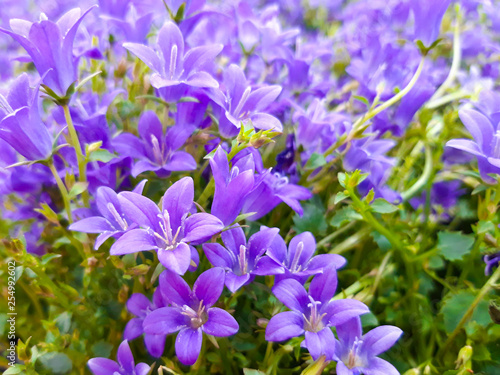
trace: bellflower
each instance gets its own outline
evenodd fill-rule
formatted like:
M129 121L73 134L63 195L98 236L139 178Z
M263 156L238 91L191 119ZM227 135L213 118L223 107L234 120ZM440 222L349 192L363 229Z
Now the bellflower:
M153 311L167 306L168 304L163 297L161 284L154 292L152 302L142 294L138 293L134 293L129 299L126 304L128 311L136 316L128 322L123 333L124 339L131 341L144 333L143 322L148 315ZM166 335L152 334L145 333L144 336L144 342L147 349L150 354L158 359L163 354L164 350Z
M144 320L144 331L148 334L168 335L179 331L175 343L176 354L181 363L192 366L197 360L200 353L202 342L202 333L218 337L223 337L235 334L239 330L238 322L226 311L213 306L221 295L224 285L224 270L220 268L213 268L202 273L195 282L192 290L186 282L178 275L167 270L162 273L160 279L163 285L164 295L167 301L171 306L158 309L150 313Z
M88 361L88 366L94 375L147 375L150 370L150 366L144 363L135 364L134 358L127 341L125 340L120 345L117 354L117 362L111 360L106 358L93 358Z
M78 221L70 225L68 229L75 231L87 233L99 233L94 246L96 251L108 238L113 237L117 238L130 229L136 227L132 219L125 214L123 210L117 193L109 187L102 186L97 189L96 200L97 211L100 216L91 216ZM141 194L146 181L145 179L134 189L134 193Z
M14 81L10 90L6 98L0 94L0 138L7 142L14 149L28 160L38 160L45 159L51 155L52 149L52 139L47 128L40 118L38 104L38 86L34 89L30 88L28 74L24 73Z
M153 201L141 195L131 192L121 192L118 197L125 215L131 218L140 228L129 230L114 243L110 250L110 255L123 255L140 251L157 250L159 260L166 268L183 275L188 269L192 259L198 252L187 243L199 244L209 239L224 228L223 223L215 216L205 213L195 213L188 217L193 206L194 192L193 180L189 177L185 177L173 184L165 193L163 197L161 210Z
M273 292L278 299L291 310L279 313L271 318L266 328L265 336L267 341L283 341L305 334L305 345L314 360L325 354L327 358L332 358L334 354L335 340L331 327L344 323L350 319L369 312L368 307L359 301L352 299L331 300L334 295L337 285L337 275L334 267L329 267L324 273L314 277L309 287L309 293L305 290L304 286L294 279L285 279L274 286Z
M167 176L173 171L181 171L192 170L196 168L196 162L192 156L188 153L183 151L178 151L193 132L194 128L189 126L177 125L169 128L164 135L162 124L156 114L152 111L145 111L140 117L138 125L140 139L129 133L122 133L112 141L117 152L123 156L129 156L139 160L134 165L132 169L132 176L136 177L141 173L147 171L154 171L161 177Z
M242 209L246 195L250 192L254 184L254 170L255 166L252 153L240 159L230 169L227 152L220 146L210 160L210 164L215 183L215 189L213 202L211 208L211 213L220 219L226 225L230 225L236 218Z
M0 28L0 31L9 35L13 38L27 51L40 75L43 76L43 83L47 86L59 96L64 97L68 89L78 79L77 68L79 57L74 56L73 49L73 44L79 26L83 19L95 6L94 6L83 12L78 7L71 10L65 14L56 22L49 21L43 13L40 21L35 23L19 19L14 19L10 20L11 31Z
M175 23L168 21L160 30L158 34L156 50L144 45L133 43L124 43L123 46L134 54L153 70L153 74L150 79L152 86L158 88L171 87L181 85L196 87L214 88L218 87L217 81L208 73L203 68L216 57L222 51L223 45L213 45L197 47L191 49L185 53L185 45L183 36L179 28Z
M246 196L241 213L256 213L246 219L251 220L256 220L267 214L279 204L283 202L285 203L301 216L303 211L299 201L310 199L313 195L307 188L290 183L288 177L278 172L272 170L272 168L264 169L261 157L259 152L256 149L253 154L255 162L255 166L258 173L255 178L254 189ZM244 155L243 151L236 156L240 157Z
M367 194L373 187L376 197L381 197L391 202L397 202L401 199L399 195L388 187L385 184L391 173L391 169L395 164L395 160L385 154L394 147L396 141L388 139L377 139L373 136L364 139L353 141L342 162L346 171L353 171L357 169L369 174L368 178L361 183L358 188L362 194Z
M336 326L336 331L339 338L335 343L335 351L334 358L337 362L336 372L340 375L357 375L361 374L380 375L399 375L399 373L393 365L377 356L386 351L399 339L402 334L402 330L393 326L379 326L363 335L362 332L361 321L358 316L344 323Z
M242 227L238 227L224 232L221 235L225 248L217 243L210 243L202 245L204 252L211 264L217 267L221 267L227 271L225 279L226 287L233 293L244 285L252 281L255 275L271 275L278 274L283 272L283 267L278 264L268 257L264 255L280 230L277 228L264 228L250 237L248 244Z
M310 232L304 232L291 239L287 250L285 242L281 236L277 235L266 254L270 258L283 267L285 271L284 274L279 274L275 276L275 282L276 284L282 280L292 278L303 284L309 276L321 273L326 269L331 266L337 269L341 268L346 262L345 258L336 254L322 254L312 257L316 249L316 242L313 236Z
M452 0L411 0L410 3L414 16L415 23L414 24L415 31L414 32L414 38L422 41L425 46L428 47L438 38L441 24L444 15L451 1Z
M454 139L447 142L446 146L461 150L471 154L477 158L479 171L483 180L487 183L492 184L497 181L488 174L500 174L500 131L492 123L489 118L477 111L472 109L463 109L459 111L459 116L462 122L473 137L474 141L466 139Z
M231 137L237 135L241 126L251 122L254 128L266 130L273 129L278 132L282 132L282 124L276 117L264 112L276 99L281 92L281 87L276 85L253 88L249 85L242 69L234 64L232 64L224 71L223 80L224 87L220 90L214 89L209 92L209 96L214 102L220 106L219 125L219 130L222 135L226 137Z
M485 275L491 275L493 268L498 267L500 263L500 252L496 252L498 253L489 254L484 256L483 260L486 264L485 271Z

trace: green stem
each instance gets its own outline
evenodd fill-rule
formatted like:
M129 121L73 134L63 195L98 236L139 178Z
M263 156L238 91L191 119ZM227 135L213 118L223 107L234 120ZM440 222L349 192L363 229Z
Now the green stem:
M460 321L457 326L448 338L442 348L438 354L438 358L444 355L447 351L449 347L453 342L463 327L471 317L474 311L477 306L494 286L500 278L500 268L499 266L493 274L484 285L479 292L477 296L464 315Z
M79 181L85 183L87 182L86 170L86 166L87 162L85 157L84 157L77 133L73 123L68 105L64 105L63 107L65 119L68 126L68 129L73 147L75 151L77 159L79 172ZM89 197L88 192L86 189L82 194L83 201L85 206L89 207Z
M317 247L325 246L327 245L334 239L350 229L355 226L356 222L354 221L337 230L333 232L327 236L317 243Z
M429 104L435 105L436 100L440 98L446 90L454 81L459 70L461 61L462 53L461 47L460 28L461 15L459 6L457 3L456 8L456 14L457 12L456 22L454 30L453 59L449 74L443 83L434 94L429 101ZM429 106L426 107L430 108Z
M353 126L353 129L361 126L367 121L371 119L386 109L390 107L399 101L414 87L420 76L422 72L425 62L425 55L421 59L416 71L412 78L406 87L399 92L390 99L380 105L369 111L360 119L358 123Z
M73 222L68 192L55 167L52 160L50 160L48 164L48 166L52 173L55 179L63 200L65 209L68 217L68 221L71 223Z
M71 311L72 309L71 305L67 302L68 298L59 288L47 275L41 266L35 264L28 267L33 270L40 280L42 285L48 286L58 301L66 310Z
M215 189L215 182L213 178L214 177L212 177L209 182L206 186L202 193L197 202L201 207L204 207L210 196L214 193Z
M399 239L392 234L390 230L385 227L374 217L370 211L366 210L363 203L355 193L353 188L348 188L349 194L355 206L359 209L360 213L368 224L370 224L372 227L374 229L387 238L387 239L395 249L403 251L404 247L401 243Z
M421 190L425 185L432 174L433 168L432 151L430 147L426 144L425 151L425 163L423 172L419 179L415 183L414 185L410 187L407 191L401 193L401 196L404 202L411 198Z

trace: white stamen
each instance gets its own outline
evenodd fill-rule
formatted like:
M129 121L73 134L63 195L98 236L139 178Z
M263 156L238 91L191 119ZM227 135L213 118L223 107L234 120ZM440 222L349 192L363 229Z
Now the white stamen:
M124 231L128 229L128 225L125 219L121 216L120 215L113 204L111 203L107 203L107 207L109 212L110 212L116 221Z
M238 104L233 113L234 116L237 117L241 118L243 116L237 116L239 115L251 92L251 88L249 87L247 87L244 92L238 103Z

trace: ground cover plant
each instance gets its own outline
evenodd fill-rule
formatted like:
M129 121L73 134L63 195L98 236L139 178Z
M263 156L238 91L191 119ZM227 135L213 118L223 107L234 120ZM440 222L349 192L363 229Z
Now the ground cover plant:
M1 0L0 9L0 179L1 369L6 374L246 374L433 375L500 374L500 218L498 212L500 201L500 2L493 0L233 0L229 1L179 0Z

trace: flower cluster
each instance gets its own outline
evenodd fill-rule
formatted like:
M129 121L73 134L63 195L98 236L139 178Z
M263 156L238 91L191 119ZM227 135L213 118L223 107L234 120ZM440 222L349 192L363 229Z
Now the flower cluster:
M500 95L498 84L500 78L498 1L452 0L291 0L257 1L154 0L4 1L0 15L0 218L1 258L17 260L16 278L27 302L18 347L19 362L10 373L66 373L87 367L93 374L145 375L152 372L233 373L238 370L319 374L324 370L343 375L469 373L474 367L486 374L497 365L494 343L500 336L484 315L485 304L500 278L500 219L497 214L500 198ZM470 343L480 344L479 354L466 355ZM397 350L390 350L401 337Z

